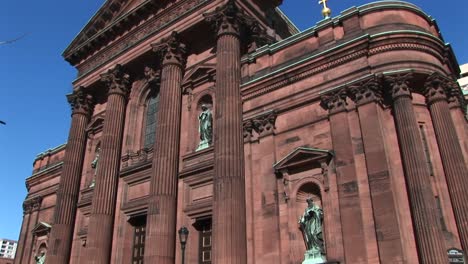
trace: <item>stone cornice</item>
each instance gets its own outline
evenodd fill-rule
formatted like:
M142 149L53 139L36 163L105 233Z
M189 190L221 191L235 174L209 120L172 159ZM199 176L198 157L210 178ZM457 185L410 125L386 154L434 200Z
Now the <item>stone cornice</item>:
M287 62L273 70L273 71L244 82L241 86L242 90L243 99L248 100L296 82L354 60L361 57L375 55L381 53L398 50L415 50L427 53L439 59L443 63L444 59L443 55L445 45L437 38L423 31L409 30L400 30L398 31L389 31L371 35L367 34L362 35L350 40L346 40L326 50L318 50L307 57L294 61ZM401 37L404 33L405 38Z
M91 55L93 50L97 50L102 46L112 41L114 36L118 36L120 31L125 31L131 29L141 21L149 18L161 8L163 4L168 4L168 0L161 1L158 6L154 0L147 0L140 4L136 7L124 14L119 14L120 9L126 5L119 0L107 0L103 5L80 32L62 54L66 59L68 61L73 64L73 60L80 58L80 56L86 56L86 51ZM110 10L118 8L118 10Z
M94 70L110 61L136 45L140 43L164 28L169 26L182 19L193 12L196 9L210 2L212 0L187 0L185 1L181 1L180 4L172 6L160 13L150 18L141 25L136 27L114 42L93 55L89 57L80 59L85 61L76 66L79 72L79 78L83 77ZM73 60L66 55L66 59L74 65L80 62Z

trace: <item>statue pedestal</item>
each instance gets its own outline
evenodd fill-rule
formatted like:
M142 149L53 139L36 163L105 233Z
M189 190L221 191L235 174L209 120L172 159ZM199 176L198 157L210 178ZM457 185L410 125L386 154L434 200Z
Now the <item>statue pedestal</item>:
M304 262L303 260L302 264L319 264L326 263L327 261L325 256L318 250L315 250L311 249L313 250L307 250L304 255Z
M201 141L199 144L199 145L196 150L197 151L205 149L209 147L210 147L210 143L207 141Z

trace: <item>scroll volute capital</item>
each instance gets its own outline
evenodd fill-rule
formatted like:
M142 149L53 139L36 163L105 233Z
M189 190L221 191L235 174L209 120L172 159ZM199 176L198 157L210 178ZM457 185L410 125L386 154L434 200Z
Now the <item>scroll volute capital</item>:
M160 54L162 61L162 66L169 65L176 65L184 69L186 65L187 53L187 46L183 43L182 43L180 39L180 35L175 31L173 31L170 36L164 39L160 43L155 43L151 45L154 52Z
M382 80L376 76L375 76L357 85L350 87L350 98L354 101L356 105L360 105L365 104L370 102L374 102L382 104L383 100L383 91Z
M77 114L81 114L85 115L89 118L91 115L94 108L94 102L93 98L86 90L82 85L74 90L72 94L68 95L67 94L67 99L70 104L72 111L72 115Z
M129 95L131 87L131 81L130 76L125 70L123 66L118 63L114 68L107 70L109 71L101 75L101 81L105 83L108 90L108 95L114 94L118 94L124 96L127 100Z
M390 90L391 96L394 101L402 97L407 97L412 98L410 87L410 80L413 77L411 73L399 73L401 74L389 75L385 76L385 80L389 86Z
M448 89L447 83L447 79L445 78L440 74L436 72L435 72L428 77L424 85L424 94L426 98L426 100L429 105L435 102L443 100L447 100L447 97L446 92Z
M217 7L214 11L204 14L205 20L212 25L217 34L218 38L224 35L233 35L245 40L243 44L249 44L254 41L258 46L262 46L274 42L274 38L268 35L266 29L261 26L255 19L246 14L235 4L235 0L230 0L223 6Z
M333 114L341 112L346 111L346 108L347 104L346 99L347 95L343 88L342 90L326 94L321 97L321 105L324 109L329 111L329 114Z

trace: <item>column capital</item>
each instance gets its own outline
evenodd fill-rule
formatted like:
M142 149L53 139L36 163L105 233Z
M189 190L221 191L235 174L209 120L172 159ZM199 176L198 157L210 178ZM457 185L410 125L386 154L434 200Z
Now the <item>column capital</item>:
M459 82L453 81L455 80L451 80L447 82L447 91L446 93L450 108L461 108L461 110L465 113L466 106L466 102L464 98L463 93L458 83Z
M108 95L114 94L118 94L124 96L127 100L130 92L131 84L130 75L126 73L124 68L121 64L117 64L114 68L110 69L105 73L101 74L101 81L105 83L107 87L108 91Z
M447 97L446 93L447 89L447 79L437 72L434 72L434 73L427 77L426 81L424 85L424 93L428 105L432 104L438 101L442 101L447 100Z
M42 197L40 196L30 199L29 199L23 202L23 212L24 214L28 214L34 211L35 211L39 210L42 202Z
M249 142L253 135L254 124L252 119L250 119L243 122L243 134L244 142Z
M385 81L389 84L390 88L391 96L394 101L402 97L407 97L412 98L411 91L409 86L409 82L412 77L413 77L411 73L398 73L400 74L390 75L386 75L385 77Z
M326 110L328 110L330 115L345 111L346 111L346 106L347 104L346 99L347 95L344 89L341 89L341 90L326 94L321 97L321 106Z
M264 136L273 134L275 128L275 124L277 116L276 112L272 111L267 113L266 113L256 117L253 120L253 128L259 135L260 136Z
M85 115L89 118L93 110L94 104L92 96L87 92L83 86L80 86L74 90L72 94L67 95L67 99L71 106L72 111L72 115L76 114L80 114Z
M354 101L356 105L361 105L366 104L370 102L374 102L382 104L383 100L383 91L382 80L376 76L374 76L358 84L350 87L350 98Z
M145 66L144 73L145 78L149 84L156 85L156 86L160 85L161 78L160 71L158 71L148 66Z
M253 18L247 15L235 4L235 0L229 0L225 5L218 7L213 11L208 13L203 14L205 21L212 24L217 34L218 38L224 35L233 35L242 39L247 36L251 36L251 39L262 46L262 44L266 44L272 42L274 39L266 33L266 30Z
M165 38L160 42L151 44L153 51L161 55L162 63L163 67L166 65L174 65L178 66L183 69L185 68L187 56L187 46L180 41L179 33L173 31L169 37Z

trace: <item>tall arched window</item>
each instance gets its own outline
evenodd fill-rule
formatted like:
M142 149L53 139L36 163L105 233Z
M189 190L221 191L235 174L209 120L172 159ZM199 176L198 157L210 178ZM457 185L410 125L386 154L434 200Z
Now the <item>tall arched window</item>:
M146 119L144 131L144 148L149 148L153 147L155 140L155 134L157 123L157 116L159 101L159 94L154 94L156 95L151 95L148 100L146 110Z

